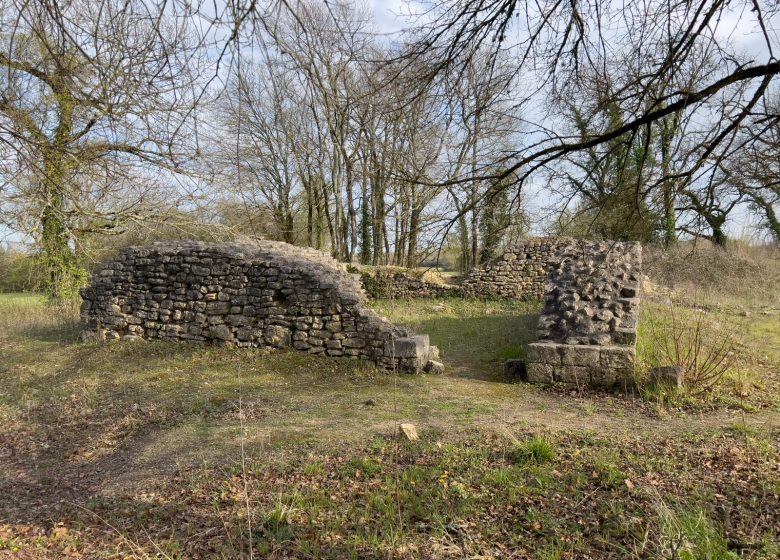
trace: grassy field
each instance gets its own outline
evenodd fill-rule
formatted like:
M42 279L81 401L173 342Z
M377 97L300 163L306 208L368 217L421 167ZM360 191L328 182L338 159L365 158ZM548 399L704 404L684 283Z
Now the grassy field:
M504 301L381 301L374 304L378 313L431 336L448 368L444 375L399 376L356 362L327 360L295 353L153 343L81 344L76 309L51 309L35 296L0 295L0 558L691 558L778 558L780 548L780 319L774 306L704 306L709 321L734 334L735 362L720 385L703 395L670 395L651 390L619 395L507 383L501 378L504 359L524 356L541 304ZM640 363L656 360L658 327L669 320L668 306L660 300L643 309ZM406 443L395 438L398 422L415 422L422 441Z

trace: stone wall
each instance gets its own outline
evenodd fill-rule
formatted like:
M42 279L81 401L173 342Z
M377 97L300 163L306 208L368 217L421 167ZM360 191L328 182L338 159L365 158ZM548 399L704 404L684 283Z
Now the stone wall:
M549 272L560 262L560 250L574 241L567 238L534 238L518 243L496 259L471 272L461 284L464 294L476 297L490 296L517 299L542 299L546 293L546 283Z
M528 381L545 383L560 382L581 386L589 385L609 388L630 384L634 374L636 336L639 311L639 295L641 268L641 247L638 243L618 242L571 241L560 247L557 256L558 263L549 273L544 309L538 323L538 342L529 345L527 360Z
M276 242L262 241L254 244L216 244L189 242L129 248L96 272L89 287L82 290L82 318L85 324L85 338L89 340L136 339L161 339L187 342L232 344L243 347L289 347L313 354L368 360L380 366L416 371L427 366L437 352L429 343L427 335L414 336L406 330L392 325L364 307L365 297L358 278L347 273L342 265L319 251Z
M423 278L402 269L376 267L371 269L363 268L358 269L362 286L370 298L378 299L386 298L401 299L413 299L462 297L463 291L460 286L436 283L428 281Z

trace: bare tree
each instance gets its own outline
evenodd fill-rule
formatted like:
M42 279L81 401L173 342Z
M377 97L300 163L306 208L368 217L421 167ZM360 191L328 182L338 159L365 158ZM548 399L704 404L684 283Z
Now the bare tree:
M203 54L190 34L190 18L173 17L140 1L102 0L98 2L82 0L24 2L4 0L0 7L0 133L3 166L1 199L4 218L36 239L45 269L50 297L57 300L71 295L82 275L77 253L81 239L86 235L117 233L125 223L139 221L158 214L164 199L170 200L170 193L162 194L160 170L176 171L185 167L194 151L192 124L195 97L202 92L197 79Z
M740 135L740 144L726 165L728 170L731 186L749 205L751 209L759 218L761 227L768 231L776 243L780 243L780 125L774 117L777 113L778 99L774 95L766 100L766 106L753 117L750 124L742 129Z
M624 114L620 125L580 135L565 135L555 125L555 115L548 112L529 125L535 133L530 141L508 153L500 172L483 173L477 178L517 176L516 186L568 155L594 149L626 136L664 138L668 149L672 130L679 128L681 119L695 120L704 126L688 139L683 167L660 166L664 175L651 183L654 189L665 189L666 239L671 242L677 192L688 184L697 184L732 148L735 134L756 110L780 68L775 56L779 46L767 21L778 11L775 3L763 2L726 3L719 0L700 0L694 3L630 2L617 5L598 1L589 3L555 1L534 3L518 0L453 0L436 3L421 19L430 22L416 32L418 39L410 59L425 58L432 69L428 81L448 72L459 78L465 73L464 60L472 60L486 49L495 57L506 49L515 53L515 72L521 82L533 81L534 87L526 88L517 102L540 105L549 97L587 95L589 81L595 79L611 85L611 95ZM741 13L740 25L751 25L764 37L763 53L749 59L726 39L735 28L723 28L733 12ZM691 80L691 68L700 68L696 80ZM775 122L779 116L774 112L764 117ZM459 181L471 181L475 177L461 177Z

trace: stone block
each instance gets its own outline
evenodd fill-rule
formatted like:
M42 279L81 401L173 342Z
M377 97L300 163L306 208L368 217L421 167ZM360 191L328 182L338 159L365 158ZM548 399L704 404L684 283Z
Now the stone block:
M528 373L526 361L522 359L511 359L504 362L504 377L506 381L528 381Z
M233 335L231 330L228 326L223 324L211 326L208 331L208 335L210 338L225 341L229 341L233 340Z
M590 386L610 389L615 386L618 379L618 374L616 369L599 367L597 368L591 368L589 372L590 376L589 381Z
M388 347L385 354L399 358L414 358L422 361L427 358L430 344L428 335L418 335L414 336L397 338L392 341L392 347L388 341Z
M584 366L570 365L564 365L555 368L553 374L553 381L573 385L582 386L586 386L590 384L590 372L592 368Z
M227 301L209 301L206 305L205 309L205 313L209 315L224 315L230 313L231 304Z
M623 345L635 345L637 336L635 329L631 328L618 327L614 331L613 336L613 340L616 344Z
M425 364L424 371L428 373L435 374L440 374L444 373L445 367L443 363L433 360L427 360L429 361Z
M551 365L561 365L561 356L560 352L561 344L541 342L543 343L529 343L527 356L529 364L531 362L543 363Z
M595 367L599 366L600 350L600 346L584 345L578 345L574 346L566 345L560 345L561 363L564 366L570 365L572 366Z
M528 362L526 366L527 372L527 381L531 383L542 383L549 384L553 382L553 378L554 366L546 363Z
M269 325L264 332L264 339L268 345L280 347L290 345L290 330L284 327L276 325Z
M600 360L600 364L602 368L621 369L633 369L635 364L636 352L635 348L631 347L611 346L601 347Z

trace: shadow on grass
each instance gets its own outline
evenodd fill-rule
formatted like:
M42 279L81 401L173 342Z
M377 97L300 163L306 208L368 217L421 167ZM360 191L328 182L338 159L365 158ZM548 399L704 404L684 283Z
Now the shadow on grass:
M418 332L430 334L431 343L439 347L442 359L449 369L452 376L504 382L503 365L506 360L526 357L528 344L536 340L536 328L539 312L527 312L514 315L492 315L465 317L437 317L424 320L415 326Z
M77 343L81 341L81 334L83 327L78 319L69 318L55 324L33 324L19 330L19 335L25 338L43 342L54 342L69 345Z

